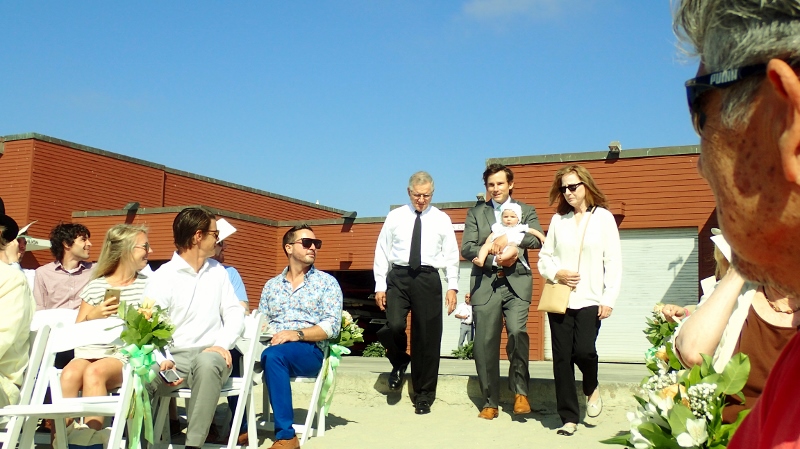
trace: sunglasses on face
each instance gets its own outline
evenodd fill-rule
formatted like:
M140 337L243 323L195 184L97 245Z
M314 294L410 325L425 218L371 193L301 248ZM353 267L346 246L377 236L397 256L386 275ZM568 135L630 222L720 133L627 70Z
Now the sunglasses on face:
M322 243L322 239L302 238L292 243L298 244L296 243L298 243L302 244L303 248L307 249L311 248L312 244L314 245L316 249L321 249Z
M563 186L559 187L559 189L562 194L566 193L566 192L568 188L570 192L575 192L579 186L584 185L584 183L582 182L577 182L579 183L570 184Z
M219 230L216 230L212 231L206 231L207 234L213 235L215 240L218 240L220 232Z
M697 134L701 136L707 117L705 113L702 109L702 96L713 89L725 89L750 76L758 75L762 75L766 73L767 64L757 64L754 65L711 73L688 80L685 84L687 99L693 126Z
M145 250L145 252L149 252L151 247L152 246L148 243L150 242L147 242L141 245L135 245L134 248L141 248Z

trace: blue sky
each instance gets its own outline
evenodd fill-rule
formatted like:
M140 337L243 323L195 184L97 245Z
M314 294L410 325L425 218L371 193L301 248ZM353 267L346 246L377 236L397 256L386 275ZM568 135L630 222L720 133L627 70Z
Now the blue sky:
M358 211L358 217L386 215L389 205L406 202L405 185L411 172L428 170L436 180L435 202L469 201L482 189L481 175L486 158L605 150L611 140L621 140L624 149L697 144L686 107L683 82L695 74L696 62L680 55L672 29L669 1L616 0L312 1L242 2L35 2L4 2L0 7L3 20L0 48L4 63L0 78L0 135L34 132L341 209Z

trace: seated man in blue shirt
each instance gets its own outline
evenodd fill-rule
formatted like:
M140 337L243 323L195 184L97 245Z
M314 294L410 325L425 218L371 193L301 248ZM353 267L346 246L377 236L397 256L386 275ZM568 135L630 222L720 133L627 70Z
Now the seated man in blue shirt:
M321 240L317 239L309 225L298 225L287 231L283 238L283 248L288 258L288 266L281 274L269 280L262 291L259 308L275 331L269 347L264 350L261 356L261 363L264 368L264 379L274 413L275 429L275 441L270 449L299 449L300 445L293 428L293 407L289 377L304 376L316 376L321 368L323 359L323 351L328 345L328 339L335 338L340 332L343 298L341 288L334 277L313 267L317 251L321 248Z

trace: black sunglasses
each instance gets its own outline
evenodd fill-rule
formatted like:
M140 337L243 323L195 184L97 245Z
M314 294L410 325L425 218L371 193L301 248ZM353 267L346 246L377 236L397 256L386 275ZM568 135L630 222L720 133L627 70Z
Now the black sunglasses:
M707 118L705 112L701 110L701 100L702 95L713 89L723 89L731 86L745 78L755 75L762 75L766 73L767 64L757 64L754 65L711 73L688 80L685 84L687 99L690 111L692 123L697 134L701 135L704 126Z
M563 194L566 193L566 192L568 188L570 192L575 192L579 186L584 185L584 183L582 182L577 182L579 183L570 184L563 186L559 187L559 191Z
M317 248L315 249L321 249L322 244L322 240L320 239L302 238L292 243L301 243L303 247L303 248L308 249L310 248L312 244Z

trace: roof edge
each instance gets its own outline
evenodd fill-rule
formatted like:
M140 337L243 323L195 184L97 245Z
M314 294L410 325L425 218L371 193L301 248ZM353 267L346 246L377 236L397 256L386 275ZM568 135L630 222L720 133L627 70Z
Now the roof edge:
M681 146L658 147L623 150L619 153L612 153L608 151L583 152L579 153L567 153L543 155L493 158L489 158L485 161L487 165L494 163L506 165L541 164L545 163L608 160L636 158L679 155L696 154L700 153L700 145L685 145Z
M227 187L285 201L339 214L345 214L347 211L302 200L218 179L168 167L164 165L85 145L36 133L24 133L0 137L0 142L16 141L33 139L64 146L74 149L117 159L165 171L165 172Z

